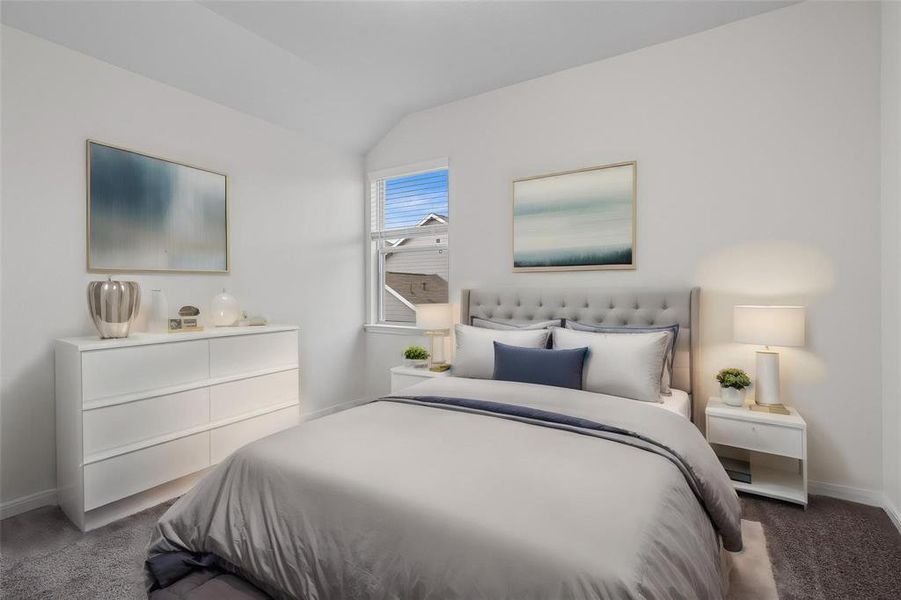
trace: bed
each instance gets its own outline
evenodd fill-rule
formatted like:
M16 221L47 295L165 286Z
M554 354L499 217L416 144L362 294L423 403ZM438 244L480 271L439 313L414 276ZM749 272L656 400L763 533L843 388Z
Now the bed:
M221 569L229 579L210 598L256 598L259 591L276 598L576 598L723 598L721 552L741 550L739 499L714 454L680 407L625 399L584 391L513 382L449 377L432 379L404 390L402 396L386 397L278 433L235 452L167 511L156 527L148 552L147 580L151 598L195 598L184 581ZM560 318L639 327L672 322L680 324L672 386L685 392L673 401L690 404L697 339L698 289L638 291L556 290L465 290L462 295L462 320L474 316L524 323Z

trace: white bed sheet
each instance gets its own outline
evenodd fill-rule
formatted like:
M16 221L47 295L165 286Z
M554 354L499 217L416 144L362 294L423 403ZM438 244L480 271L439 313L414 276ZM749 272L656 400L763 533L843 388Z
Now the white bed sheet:
M690 399L688 394L684 391L673 388L671 388L672 395L668 396L661 395L662 402L659 406L674 413L679 414L690 420Z

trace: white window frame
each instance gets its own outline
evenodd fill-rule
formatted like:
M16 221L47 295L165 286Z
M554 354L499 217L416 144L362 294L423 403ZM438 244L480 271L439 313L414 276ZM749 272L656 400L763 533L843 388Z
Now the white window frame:
M439 170L448 170L448 213L450 213L451 196L450 170L448 158L440 158L407 165L369 172L365 189L365 238L364 242L366 295L366 319L365 330L371 332L396 333L418 335L423 332L413 325L396 322L384 322L380 318L382 312L381 273L384 267L384 256L387 250L392 252L405 251L398 249L374 249L375 234L372 230L372 198L377 183L381 180L412 175ZM418 237L428 233L427 229L436 235L444 235L446 240L448 225L444 226L414 227L391 231L392 239L402 236L406 232L414 231ZM450 262L449 244L445 243L433 246L429 250L446 250ZM422 248L409 251L423 252Z

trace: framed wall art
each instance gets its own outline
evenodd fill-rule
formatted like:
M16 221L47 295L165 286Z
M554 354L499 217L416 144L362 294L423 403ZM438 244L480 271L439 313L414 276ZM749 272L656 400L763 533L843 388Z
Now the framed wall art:
M518 179L513 182L513 268L514 272L616 269L635 269L637 163L633 161Z
M87 155L87 269L93 272L193 272L224 273L230 270L228 190L227 176L216 172L89 140L86 145Z

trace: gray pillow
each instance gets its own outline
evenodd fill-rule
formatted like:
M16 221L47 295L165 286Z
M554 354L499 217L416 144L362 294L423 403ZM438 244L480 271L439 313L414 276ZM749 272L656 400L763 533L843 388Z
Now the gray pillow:
M585 332L561 328L553 328L553 347L563 349L589 347L589 353L583 368L583 389L592 392L650 402L660 402L660 376L667 349L668 337L667 332L633 333L605 333Z
M584 324L568 320L563 325L569 329L601 333L643 333L664 331L669 333L667 355L663 365L661 380L661 394L668 396L672 395L671 386L676 344L679 328L678 324L667 326L655 327L651 326L639 327L596 325Z
M551 327L557 327L562 326L562 319L557 319L540 322L519 324L512 322L495 321L472 316L471 321L471 325L475 327L498 330L528 330L547 329Z
M455 328L455 343L456 351L452 371L453 376L483 379L491 379L494 371L494 360L495 356L494 343L496 341L512 346L535 348L545 348L550 334L550 329L530 330L498 330L481 328L458 324Z

